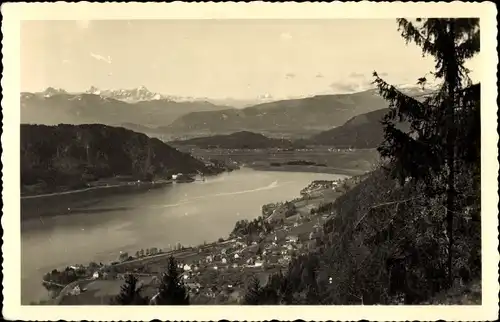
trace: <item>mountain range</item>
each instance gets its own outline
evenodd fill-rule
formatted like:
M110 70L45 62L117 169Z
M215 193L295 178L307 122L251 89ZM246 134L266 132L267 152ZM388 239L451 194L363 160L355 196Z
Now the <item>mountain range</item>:
M102 90L92 85L86 92L88 94L100 95L101 96L123 101L133 103L141 101L162 100L171 100L170 98L162 94L149 91L145 86L140 86L137 88L130 89L106 90Z
M185 135L198 136L229 134L240 131L246 131L260 133L272 137L284 137L295 140L295 139L309 137L342 125L354 117L366 113L388 108L388 102L379 95L377 90L372 89L356 93L329 95L320 95L298 99L282 100L259 104L241 109L232 109L189 113L180 117L170 124L159 128L162 133L181 134ZM401 91L408 95L421 99L433 92L434 88L423 89L418 86L400 86Z
M301 148L307 146L325 146L341 148L369 149L378 147L383 140L384 136L383 128L381 121L390 109L384 108L355 116L340 126L321 132L306 139L290 140L273 138L267 137L261 134L245 131L236 132L231 134L200 137L191 139L172 141L168 143L174 146L194 146L204 149L216 148L231 149L256 149L279 148L285 149L290 148ZM408 129L408 124L401 122L396 124L397 127L404 131Z
M130 89L100 89L92 85L85 93L98 95L130 103L134 103L142 101L162 100L166 100L174 102L198 102L200 101L209 102L215 105L232 106L230 107L241 108L246 107L260 103L272 101L272 97L268 95L262 95L254 99L235 99L230 97L222 98L195 97L189 96L171 95L167 95L156 92L152 92L144 86L142 85L138 87Z
M272 101L241 108L225 105L218 105L208 101L175 101L166 96L151 92L145 86L129 90L100 90L93 86L85 93L70 93L64 90L51 87L40 93L21 93L21 123L54 125L63 123L68 124L86 124L97 123L115 126L121 126L150 135L167 138L190 138L194 137L229 134L242 131L255 132L271 137L294 139L309 137L342 125L355 116L389 107L387 101L380 97L375 89L349 94L319 95L310 97ZM426 92L415 86L404 86L400 89L410 95L420 95ZM256 101L272 100L271 95L264 95Z
M217 110L231 108L226 106L219 106L205 101L183 102L177 102L166 99L145 100L134 102L127 102L102 95L87 93L69 93L63 90L50 88L41 93L21 93L21 123L28 124L43 124L47 125L66 124L83 124L96 123L121 126L125 124L139 126L145 129L149 128L153 133L156 127L168 125L180 116L193 112Z
M387 107L387 102L374 91L366 91L358 93L333 95L321 95L299 99L283 100L260 104L240 109L228 109L213 111L207 111L191 113L181 116L169 125L160 127L162 132L178 134L178 133L198 135L228 134L243 130L271 135L304 134L316 133L341 125L354 116Z

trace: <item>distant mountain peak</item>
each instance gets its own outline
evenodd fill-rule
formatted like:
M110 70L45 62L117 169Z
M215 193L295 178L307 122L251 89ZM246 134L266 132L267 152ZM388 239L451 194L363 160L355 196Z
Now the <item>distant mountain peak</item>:
M54 95L60 94L64 94L67 93L64 89L51 87L47 87L42 93L45 97L50 97Z
M129 89L110 89L102 90L92 85L85 93L99 95L103 97L116 99L117 100L128 102L134 102L155 100L166 99L163 95L149 91L144 85L138 86L140 87Z

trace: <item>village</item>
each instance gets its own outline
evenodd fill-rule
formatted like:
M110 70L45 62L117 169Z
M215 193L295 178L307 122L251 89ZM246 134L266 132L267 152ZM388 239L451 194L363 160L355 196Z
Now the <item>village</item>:
M137 275L145 296L151 298L157 293L161 275L166 269L169 257L173 256L176 260L181 277L190 294L190 304L237 304L241 302L249 280L253 277L258 279L261 285L265 285L270 275L286 269L292 258L315 249L317 243L322 239L324 223L335 216L330 203L325 203L326 199L331 201L341 194L348 181L352 179L342 181L315 181L301 191L301 196L290 202L265 205L262 209L263 215L253 221L259 227L268 227L251 234L238 234L233 231L228 239L221 238L217 241L193 247L184 247L177 245L174 250L166 251L156 248L136 252L136 256L130 256L126 253L120 254L119 260L110 264L94 263L86 267L80 265L69 269L80 272L79 280L68 283L54 300L55 304L66 305L108 305L113 297L118 293L126 275L131 273Z

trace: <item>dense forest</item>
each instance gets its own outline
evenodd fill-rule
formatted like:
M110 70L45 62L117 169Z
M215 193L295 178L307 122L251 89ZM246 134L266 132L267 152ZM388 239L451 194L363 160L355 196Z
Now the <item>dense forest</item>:
M374 171L333 203L334 217L325 223L322 234L315 251L292 260L286 273L273 276L268 284L261 286L257 281L249 286L245 299L245 304L414 304L425 303L441 292L458 288L481 279L480 141L480 85L472 83L464 63L479 52L479 19L418 19L414 22L399 18L397 22L404 42L415 44L421 48L424 55L431 55L436 62L433 74L442 85L437 92L422 101L409 97L386 82L374 71L374 80L381 96L389 102L390 106L382 121L383 139L378 148L383 161L381 167ZM408 131L401 131L396 125L400 121L408 122ZM422 77L417 82L425 87L426 78Z
M55 126L35 125L21 125L21 183L24 191L31 185L42 185L45 191L52 191L62 187L69 189L83 187L86 183L100 179L120 176L128 176L136 180L150 180L154 178L167 178L173 174L179 173L197 173L197 171L207 174L221 172L219 168L208 167L202 162L169 146L158 139L149 137L144 134L122 128L96 124L88 125L60 125Z
M291 148L293 145L291 141L283 139L269 138L261 134L247 131L241 131L226 135L219 135L195 138L182 141L177 141L171 142L174 146L175 144L182 145L193 145L202 148L213 148L236 149L257 149L280 148Z
M304 142L310 145L317 145L332 146L338 148L353 148L357 149L374 148L378 147L383 142L384 136L384 131L381 122L383 118L389 111L389 109L382 109L356 116L351 119L341 126L317 134ZM397 125L401 130L406 131L408 130L408 124L400 122Z

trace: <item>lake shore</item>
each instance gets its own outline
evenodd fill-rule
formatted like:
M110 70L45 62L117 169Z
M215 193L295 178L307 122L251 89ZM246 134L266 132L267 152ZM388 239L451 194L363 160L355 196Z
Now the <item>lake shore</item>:
M316 173L335 174L351 176L360 175L367 172L367 170L363 169L338 168L326 166L310 165L289 165L283 164L278 166L274 166L268 163L262 163L256 163L246 164L245 166L252 169L260 171L272 171L295 172L305 172Z
M97 186L81 189L25 196L21 196L21 221L37 218L48 217L60 215L69 215L81 213L90 213L104 211L99 208L93 209L84 209L99 204L99 202L92 199L101 199L107 196L127 194L130 193L144 193L154 189L158 189L177 182L174 180L149 181L115 183ZM259 171L267 171L315 173L334 174L353 176L367 172L360 169L338 168L327 166L295 165L289 165L273 166L268 162L256 162L245 164L242 168L248 168ZM180 183L191 183L181 181ZM119 210L115 208L108 210Z
M167 260L170 255L177 257L186 252L189 256L198 256L197 248L206 248L211 254L215 255L224 244L235 242L237 240L231 237L224 241L215 241L208 244L195 246L175 251L168 251L148 256L134 258L118 263L110 263L116 270L120 267L134 267L143 263L150 263ZM332 190L332 187L322 186L321 184L313 189L317 191L322 191L321 196L306 195L301 193L301 197L295 198L292 202L296 207L297 215L304 215L310 213L310 208L320 206L325 200L332 201L340 194ZM306 222L304 226L292 227L296 216L294 216L289 218L285 219L286 224L282 228L279 224L275 229L283 230L285 226L291 227L291 233L308 234L313 228L314 223ZM339 179L338 182L345 180L349 180L349 178L344 179ZM61 296L57 297L60 301ZM324 182L330 182L328 179Z
M129 182L104 186L89 187L89 188L28 196L21 196L21 221L41 217L58 215L62 214L67 215L77 212L83 212L77 208L89 207L89 202L81 202L82 199L86 200L90 198L100 198L112 195L142 192L146 192L152 189L157 189L173 183L171 179L152 182Z

